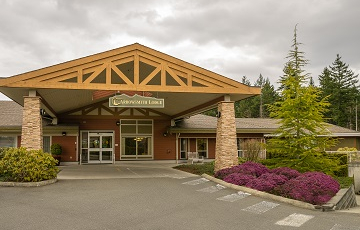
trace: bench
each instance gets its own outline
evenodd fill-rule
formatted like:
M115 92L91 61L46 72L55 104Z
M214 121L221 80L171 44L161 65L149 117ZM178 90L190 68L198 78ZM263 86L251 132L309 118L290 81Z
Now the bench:
M204 157L202 156L199 157L199 156L198 152L188 152L188 164L201 163L205 162L204 161Z

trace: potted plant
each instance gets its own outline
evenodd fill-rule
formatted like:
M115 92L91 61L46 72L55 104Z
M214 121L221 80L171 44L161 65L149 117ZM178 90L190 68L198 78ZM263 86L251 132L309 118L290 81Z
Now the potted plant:
M61 145L57 143L53 143L55 144L52 144L50 149L51 151L51 153L54 159L55 159L59 162L57 162L57 166L61 165L60 164L61 159L62 149Z

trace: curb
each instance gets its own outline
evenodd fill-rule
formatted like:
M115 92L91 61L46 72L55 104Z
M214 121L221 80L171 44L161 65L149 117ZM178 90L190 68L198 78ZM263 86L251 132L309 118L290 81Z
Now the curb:
M249 188L232 184L224 181L217 178L215 178L206 174L202 174L202 177L217 183L226 187L241 191L252 194L252 195L263 198L272 200L277 201L288 204L298 207L306 209L315 210L319 210L314 205L304 202L287 198L282 197L267 193L256 190Z
M0 187L36 187L48 185L52 184L57 182L59 180L56 178L54 179L46 180L38 182L0 182Z

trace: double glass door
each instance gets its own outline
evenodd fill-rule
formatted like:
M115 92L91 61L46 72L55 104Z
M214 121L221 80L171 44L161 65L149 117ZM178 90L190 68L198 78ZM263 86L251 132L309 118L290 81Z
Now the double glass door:
M82 132L82 158L81 163L113 163L113 154L114 150L113 143L114 136L113 132Z

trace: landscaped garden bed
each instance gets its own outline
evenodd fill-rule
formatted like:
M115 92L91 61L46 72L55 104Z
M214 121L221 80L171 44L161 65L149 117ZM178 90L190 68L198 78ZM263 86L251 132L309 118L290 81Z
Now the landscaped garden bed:
M199 175L205 173L230 183L247 187L272 194L302 201L313 204L320 205L325 203L331 199L339 190L341 188L349 187L352 183L352 178L342 177L334 179L332 177L320 172L309 172L301 173L295 170L285 167L273 169L270 169L260 163L248 162L229 168L221 170L214 174L213 171L214 163L212 162L194 165L179 165L174 168Z

